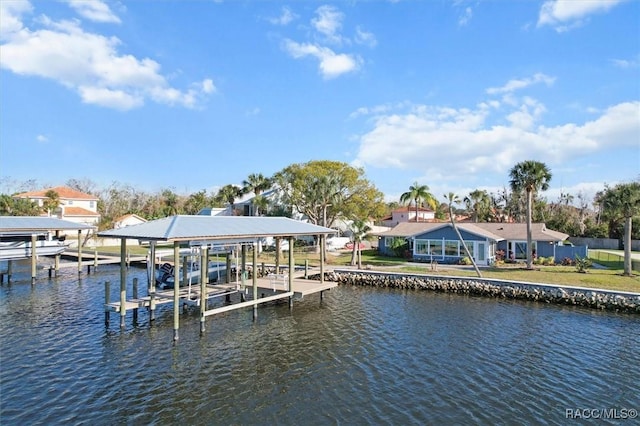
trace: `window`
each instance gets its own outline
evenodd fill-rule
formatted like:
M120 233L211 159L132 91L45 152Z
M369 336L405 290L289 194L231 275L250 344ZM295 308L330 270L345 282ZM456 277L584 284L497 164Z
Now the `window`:
M475 258L476 256L475 252L474 251L474 243L472 242L465 242L465 244L472 258ZM466 256L466 252L462 253L463 252L459 253L463 256ZM481 243L480 244L479 242L479 248Z
M445 244L445 256L459 256L459 251L458 249L459 245L458 241L446 241Z
M415 243L415 254L425 255L428 254L429 241L427 240L416 240Z
M429 251L432 256L442 256L443 254L443 245L441 240L429 240Z
M95 206L95 201L90 201L90 208L94 208Z

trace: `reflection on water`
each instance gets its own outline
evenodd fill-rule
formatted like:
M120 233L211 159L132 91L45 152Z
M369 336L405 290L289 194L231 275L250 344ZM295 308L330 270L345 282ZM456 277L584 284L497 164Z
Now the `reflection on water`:
M104 267L95 275L78 277L75 270L53 280L42 279L31 287L28 272L16 274L11 285L0 286L0 424L120 423L139 424L458 424L565 423L566 408L602 409L613 408L640 409L637 385L640 380L640 317L539 304L410 291L339 287L327 293L322 304L317 295L296 303L292 312L286 304L263 306L255 323L249 309L207 318L207 332L201 337L197 312L181 315L180 342L172 345L172 309L167 305L157 311L157 321L149 328L147 312L141 310L138 326L133 326L130 312L123 332L115 315L108 330L104 325L104 281L119 282L118 268ZM133 269L129 273L144 282L145 271Z

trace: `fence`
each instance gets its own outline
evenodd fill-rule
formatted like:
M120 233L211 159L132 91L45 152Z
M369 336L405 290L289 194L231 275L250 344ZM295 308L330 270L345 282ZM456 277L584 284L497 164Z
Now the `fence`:
M619 254L604 251L594 250L589 250L589 258L597 263L601 263L605 266L616 269L624 269L624 256ZM632 259L632 270L640 272L640 259Z

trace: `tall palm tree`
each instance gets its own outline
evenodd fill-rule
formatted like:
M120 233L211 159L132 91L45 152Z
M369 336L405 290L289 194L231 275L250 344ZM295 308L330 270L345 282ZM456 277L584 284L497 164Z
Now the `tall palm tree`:
M460 203L460 199L457 195L452 192L445 195L448 203L449 213L450 220L453 228L457 235L460 242L464 249L467 256L471 261L477 274L479 278L482 278L482 275L476 263L474 258L471 254L455 222L454 217L453 208L453 204L457 204Z
M533 269L532 238L531 231L532 213L533 197L537 192L547 190L552 176L551 172L545 164L541 162L531 160L527 160L516 164L510 171L510 185L512 190L517 193L522 193L524 190L526 194L526 213L527 235L527 269Z
M602 199L602 204L607 216L624 218L624 275L628 276L632 276L631 247L632 223L632 218L640 213L640 182L634 182L630 183L616 185L614 188L607 188L604 193Z
M416 220L417 223L419 217L418 213L421 202L424 202L430 207L434 210L436 210L438 203L434 196L429 192L429 187L426 185L420 185L416 182L408 188L410 190L400 195L400 203L410 205L412 201L415 204Z
M352 233L353 247L351 262L352 267L356 265L356 260L359 269L362 269L362 257L360 247L360 245L367 233L371 231L371 227L363 220L359 219L355 219L350 226L350 229Z
M242 183L242 194L246 194L253 193L257 198L263 192L271 188L273 184L272 179L266 177L260 173L251 173ZM253 213L253 215L258 215L258 208L254 205L256 208Z

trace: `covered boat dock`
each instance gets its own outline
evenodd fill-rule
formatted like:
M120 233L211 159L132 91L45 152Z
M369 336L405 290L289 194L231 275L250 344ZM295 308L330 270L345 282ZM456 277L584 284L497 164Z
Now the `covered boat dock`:
M12 260L25 259L31 259L31 279L33 284L37 277L37 264L38 252L37 241L41 238L47 238L53 233L55 239L60 239L60 233L64 231L78 231L78 245L77 249L78 263L78 273L80 274L82 270L82 230L90 231L96 228L86 224L73 222L52 217L30 216L0 216L0 239L5 240L14 240L19 239L23 240L30 245L29 256L20 256L7 258L7 270L5 271L10 281L12 265ZM60 265L60 254L56 254L53 270L57 275ZM0 284L3 280L3 273L0 273Z
M100 232L97 236L121 239L120 297L118 302L111 302L108 295L109 289L105 287L105 321L108 322L109 312L120 312L120 326L124 328L124 320L127 310L146 306L152 311L151 320L156 305L173 302L173 313L174 341L179 339L179 315L182 304L199 306L201 334L205 331L205 317L228 311L249 307L253 307L253 317L257 319L257 305L264 303L288 298L291 307L294 297L301 298L308 294L321 293L332 288L337 284L324 281L325 264L324 249L327 236L337 232L332 229L281 217L223 216L199 216L177 215L137 225ZM305 280L302 272L296 272L293 249L288 251L288 266L281 268L287 272L282 274L277 259L275 273L258 278L258 244L264 238L271 237L275 239L277 254L281 240L288 241L290 247L294 247L295 238L305 236L317 236L320 247L320 281ZM207 268L200 268L200 278L197 288L175 285L170 290L157 290L155 285L156 257L157 244L173 244L173 283L186 283L186 257L184 251L190 251L200 258L200 265L207 265L211 254L223 254L226 259L226 282L210 284L208 280ZM127 301L126 293L127 273L126 263L127 243L128 238L150 243L150 275L148 296ZM227 305L207 310L207 301L220 296L226 296ZM234 253L239 260L236 266L236 283L230 283L231 260ZM241 295L239 302L232 304L229 296L233 292ZM251 269L246 265L249 249L252 256ZM251 274L251 286L246 283L249 270ZM248 300L249 287L252 297Z

